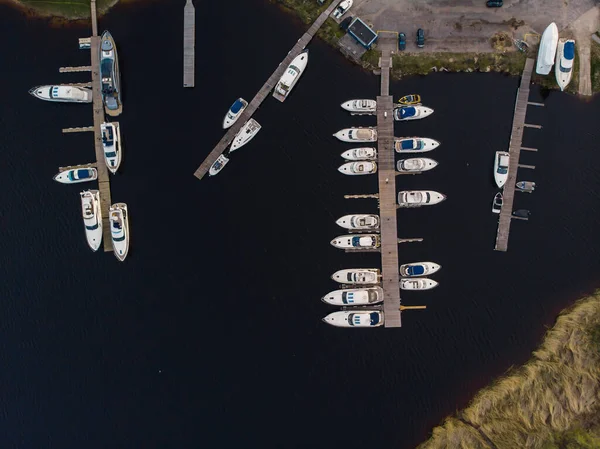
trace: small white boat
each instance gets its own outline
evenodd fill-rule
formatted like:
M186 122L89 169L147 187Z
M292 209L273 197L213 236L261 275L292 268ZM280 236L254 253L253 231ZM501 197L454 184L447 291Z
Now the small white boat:
M211 166L209 170L209 176L213 176L219 173L229 161L229 159L223 154L221 154L217 159Z
M537 59L536 72L541 75L548 75L550 72L555 60L559 33L556 25L553 21L543 32L540 42Z
M282 102L286 99L294 86L295 86L307 65L308 59L308 50L306 49L294 58L278 82L273 92L273 97Z
M413 277L426 276L434 273L438 271L442 267L438 264L433 262L413 262L415 263L405 264L401 265L399 271L400 275L404 277Z
M102 240L102 222L99 191L97 190L88 190L80 193L81 199L82 212L86 235L86 237L88 244L93 251L97 251Z
M353 327L357 328L370 327L378 327L384 324L384 315L383 311L377 310L365 310L349 311L343 310L345 311L337 311L330 314L323 318L323 321L328 324L338 327Z
M536 184L535 182L527 181L520 181L516 183L516 187L521 191L528 192L530 193L535 190Z
M356 306L373 305L383 301L383 289L380 287L370 287L368 288L344 289L335 290L330 292L323 297L322 301L330 305L349 306Z
M571 80L573 67L575 48L575 41L571 39L567 40L561 38L558 42L556 58L557 62L555 66L555 72L557 83L563 92Z
M113 248L115 256L121 261L124 261L128 254L129 242L129 232L128 209L126 203L114 203L109 210L109 218Z
M430 138L410 137L406 137L402 138L398 138L394 139L394 148L397 153L421 153L431 151L438 147L441 143L438 141Z
M373 142L377 141L377 130L371 127L369 128L357 128L349 128L343 129L332 135L342 141L347 142L355 142L359 141L364 142Z
M376 112L376 101L371 99L354 99L341 104L342 108L354 114L372 114Z
M345 151L341 156L347 160L359 161L360 160L375 160L377 157L377 150L373 147L359 147L361 148L356 148Z
M446 196L436 191L424 190L418 191L400 191L398 194L398 205L401 207L417 207L437 204L445 200Z
M353 4L353 0L343 0L337 7L334 11L332 16L336 19L337 19L341 18L351 7Z
M379 224L380 220L378 215L370 214L355 214L353 215L347 215L343 216L336 221L336 224L343 228L355 230L372 230L379 229Z
M397 171L404 173L418 173L430 170L434 168L438 165L438 162L432 159L428 158L411 158L407 159L402 159L397 162Z
M62 85L45 85L35 87L29 90L29 93L36 98L47 101L56 102L85 103L92 103L92 92L91 88Z
M70 169L61 172L54 176L54 180L61 183L67 184L71 184L84 182L91 181L97 179L97 169L93 167L86 168Z
M494 178L496 183L499 188L502 188L507 180L509 168L510 156L508 152L499 151L495 153L494 172Z
M246 123L234 138L230 151L234 151L239 148L248 143L261 129L261 125L255 120L251 118Z
M334 239L330 242L332 246L342 249L359 249L380 248L380 236L376 234L361 234L359 235L345 235L339 236Z
M434 280L427 278L405 278L400 280L400 289L407 290L428 290L436 287L440 284Z
M424 106L418 105L412 106L402 106L394 108L394 119L397 121L401 121L416 120L425 118L432 114L435 111L432 109Z
M342 284L375 284L379 283L380 277L380 269L365 269L359 268L357 269L345 269L337 271L331 276L331 279Z
M111 173L115 174L119 167L121 162L122 153L122 149L120 135L120 127L118 123L111 123L107 122L101 124L102 143L104 151L105 161L108 168Z
M358 161L356 162L349 162L342 165L338 168L339 172L346 175L361 175L372 174L377 172L377 163L370 161Z
M501 192L497 192L494 198L492 206L492 212L498 214L502 211L501 210L503 202L503 196Z
M240 98L235 101L227 112L223 121L223 129L226 129L232 126L237 120L248 105L248 102L242 98Z

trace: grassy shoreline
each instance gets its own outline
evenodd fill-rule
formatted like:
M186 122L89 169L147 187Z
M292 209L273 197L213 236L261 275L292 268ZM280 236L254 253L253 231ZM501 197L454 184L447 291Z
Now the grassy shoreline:
M89 18L91 14L90 9L90 0L5 0L5 2L14 5L33 17L56 18L60 18L68 20L79 20ZM112 7L117 4L120 0L97 0L98 15L103 15Z

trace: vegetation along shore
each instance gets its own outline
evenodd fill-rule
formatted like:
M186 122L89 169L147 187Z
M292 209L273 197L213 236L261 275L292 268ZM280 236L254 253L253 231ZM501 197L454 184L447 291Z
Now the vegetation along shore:
M90 17L90 0L4 0L22 9L32 16L45 17L56 17L71 20L85 19ZM121 0L96 0L97 8L100 15L106 13L109 9Z

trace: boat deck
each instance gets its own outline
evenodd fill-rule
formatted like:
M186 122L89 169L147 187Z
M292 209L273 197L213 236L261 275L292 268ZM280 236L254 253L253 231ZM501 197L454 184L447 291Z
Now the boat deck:
M184 10L183 51L184 60L183 71L183 87L194 87L195 81L195 9L192 0L187 0Z

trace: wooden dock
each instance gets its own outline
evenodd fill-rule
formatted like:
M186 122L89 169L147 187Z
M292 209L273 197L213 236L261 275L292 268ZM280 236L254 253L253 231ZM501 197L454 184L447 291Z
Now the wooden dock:
M211 166L217 159L227 148L239 131L250 118L265 99L281 77L293 59L304 50L313 37L341 0L333 0L329 6L324 10L301 38L297 42L277 68L250 102L237 121L224 135L220 141L209 154L195 172L194 174L198 179L202 179L208 172ZM298 85L294 88L298 89Z
M60 67L59 69L59 73L81 72L89 72L93 69L92 68L91 66L82 66L78 67Z
M187 0L184 10L183 43L183 87L194 87L195 83L195 9L192 0Z
M503 190L503 204L500 213L495 248L498 251L507 251L508 241L512 216L516 184L517 172L519 167L526 167L519 164L520 152L522 148L523 131L525 127L542 128L538 125L526 125L525 123L529 94L529 87L534 64L534 59L528 58L526 61L517 95L514 113L511 137L509 147L510 161L509 166L508 177Z

